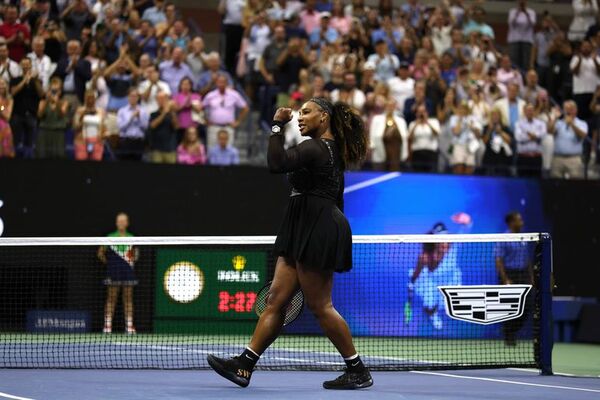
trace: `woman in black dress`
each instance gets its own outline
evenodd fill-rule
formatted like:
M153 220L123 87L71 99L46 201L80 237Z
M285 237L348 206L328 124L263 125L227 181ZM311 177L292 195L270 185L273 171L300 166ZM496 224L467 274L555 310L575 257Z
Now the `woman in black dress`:
M349 328L342 316L333 307L331 297L334 272L350 271L352 264L352 236L349 224L343 213L344 171L347 165L359 162L365 157L367 146L362 118L343 103L333 104L322 98L312 98L301 107L298 121L301 134L312 138L286 151L284 145L283 127L291 120L291 108L280 108L275 113L268 151L268 164L272 173L287 173L292 187L288 208L276 241L274 251L278 258L266 309L260 317L249 345L240 356L225 360L212 355L208 356L209 365L219 374L244 388L249 384L252 371L260 356L280 334L284 319L286 306L298 288L302 289L308 306L315 316L325 333L343 357L347 366L345 373L336 379L322 383L326 389L357 389L371 386L373 381L369 372L355 350Z

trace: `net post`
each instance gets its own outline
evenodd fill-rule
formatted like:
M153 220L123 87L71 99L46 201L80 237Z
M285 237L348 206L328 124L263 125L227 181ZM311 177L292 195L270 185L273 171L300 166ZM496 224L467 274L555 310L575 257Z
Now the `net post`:
M552 305L552 272L553 268L552 251L552 242L551 237L547 232L540 234L540 251L542 260L539 280L541 301L540 318L540 367L542 375L552 375L552 353L554 341L553 334Z

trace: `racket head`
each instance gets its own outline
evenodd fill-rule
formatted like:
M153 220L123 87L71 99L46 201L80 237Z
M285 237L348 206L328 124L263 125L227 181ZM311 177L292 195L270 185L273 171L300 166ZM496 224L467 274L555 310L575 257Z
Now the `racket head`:
M302 291L299 288L294 294L286 307L284 322L284 327L297 319L303 310L304 302L304 296ZM254 312L260 317L266 308L267 300L272 282L268 282L258 293L254 305Z

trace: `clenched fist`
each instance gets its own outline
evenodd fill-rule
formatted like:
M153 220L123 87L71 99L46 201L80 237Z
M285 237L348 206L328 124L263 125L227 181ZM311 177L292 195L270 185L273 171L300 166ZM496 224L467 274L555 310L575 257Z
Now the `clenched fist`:
M285 124L289 122L292 118L292 109L290 108L283 108L283 107L277 109L275 114L273 118L274 121L279 122Z

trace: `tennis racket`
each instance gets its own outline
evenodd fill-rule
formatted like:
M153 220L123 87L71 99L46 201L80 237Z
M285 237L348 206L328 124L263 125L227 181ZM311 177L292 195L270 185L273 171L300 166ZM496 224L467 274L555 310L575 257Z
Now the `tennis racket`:
M414 286L411 282L410 284L409 282L408 289L407 299L404 305L404 322L407 326L412 320L413 313L412 306L413 299L414 293Z
M296 320L303 310L304 300L304 296L302 291L299 288L294 294L287 307L285 312L284 327ZM272 281L266 284L258 293L255 301L254 308L255 313L260 317L266 308L267 300Z

